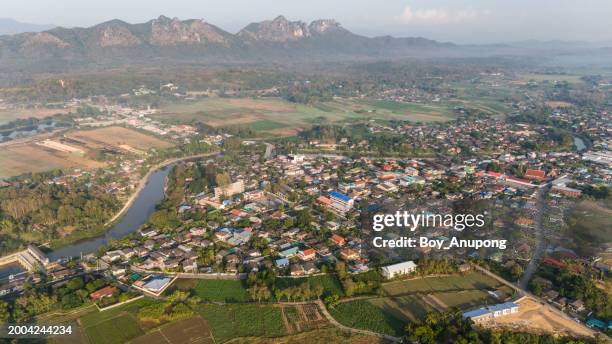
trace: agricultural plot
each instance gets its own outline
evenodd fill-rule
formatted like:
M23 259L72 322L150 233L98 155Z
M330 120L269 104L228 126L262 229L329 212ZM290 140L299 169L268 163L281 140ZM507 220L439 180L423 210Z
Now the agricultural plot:
M163 149L174 145L150 135L143 134L137 131L121 127L108 127L99 129L72 131L62 138L58 137L48 138L44 140L32 138L18 141L11 141L1 144L0 155L0 178L4 178L29 173L41 172L56 169L78 168L93 169L104 167L105 163L91 159L91 152L95 150L108 149L127 154L143 155L151 148Z
M561 74L547 74L529 73L525 73L518 76L519 80L525 82L533 81L538 82L548 82L552 83L557 82L580 83L582 83L581 77L579 75Z
M441 312L453 307L464 309L470 309L478 306L500 302L489 294L486 290L500 287L500 283L495 280L477 272L473 272L461 275L439 276L396 281L383 284L382 288L387 296L343 302L331 310L333 317L344 325L392 335L401 335L406 324L423 320L428 312L437 311Z
M148 328L145 324L139 323L136 316L140 308L144 307L156 302L150 299L141 299L130 303L107 311L90 313L85 315L79 319L79 323L83 330L89 342L93 344L106 344L123 343L131 339L143 335Z
M331 314L337 321L346 326L350 327L378 332L395 336L402 336L406 322L399 318L391 312L374 304L367 300L358 300L339 304L331 310Z
M38 145L33 142L28 142L21 144L5 144L0 151L0 178L10 177L32 172L41 172L55 169L76 168L80 168L93 169L103 167L104 163L90 159L83 155L64 152Z
M83 144L86 148L93 149L98 149L107 147L111 147L116 149L138 154L145 152L152 148L162 149L172 147L171 143L164 141L153 136L147 135L134 130L121 127L106 127L92 130L83 130L72 132L66 135L68 139L74 140L74 142Z
M414 293L424 293L447 292L470 290L483 290L489 288L495 288L501 285L498 281L477 272L471 272L469 273L445 276L429 277L395 281L383 284L383 289L388 296L395 296Z
M327 321L320 312L319 307L315 304L303 304L305 305L289 306L282 306L283 321L287 333L292 334L322 328L328 325Z
M195 295L206 301L229 302L241 302L248 301L249 297L247 292L243 285L243 282L238 280L198 280L194 288L193 288ZM187 288L186 290L191 288Z
M442 307L451 308L456 307L462 309L468 309L475 308L484 304L494 304L500 302L485 291L475 290L465 290L465 291L441 293L432 294L433 301L439 303Z
M222 343L234 338L259 336L257 337L280 337L286 334L285 327L282 318L282 308L269 305L243 304L228 304L224 305L207 304L199 306L198 313L207 321L212 331L215 343Z
M131 343L138 344L180 344L184 343L201 344L213 344L214 340L207 322L200 317L194 317L192 318L174 322L161 326L142 336L138 337L131 341Z
M293 133L300 128L308 127L314 124L352 121L360 119L400 119L418 121L444 121L452 117L452 113L449 108L443 106L377 101L370 103L360 100L343 99L309 105L292 103L276 98L255 99L251 98L209 98L189 103L178 103L165 105L155 117L166 122L186 122L199 121L214 127L248 127L256 131L280 135Z
M284 278L280 277L276 279L276 283L275 287L278 289L284 289L293 286L297 286L303 283L307 282L311 285L321 285L323 288L323 297L331 295L335 295L344 296L344 292L340 283L336 276L332 274L323 275L300 278Z
M0 125L5 124L18 119L36 118L40 119L58 114L65 114L75 109L64 109L42 108L29 109L23 108L17 108L15 109L4 109L0 110Z
M85 329L89 342L93 344L118 344L123 343L144 333L137 321L132 315L127 314L123 314L109 320L94 325Z
M342 331L334 327L330 327L322 329L309 331L297 334L289 335L278 338L260 338L256 337L242 338L238 338L230 341L227 343L236 344L285 344L308 343L312 343L325 344L329 343L340 344L379 344L386 343L386 341L378 337L359 334L353 334Z

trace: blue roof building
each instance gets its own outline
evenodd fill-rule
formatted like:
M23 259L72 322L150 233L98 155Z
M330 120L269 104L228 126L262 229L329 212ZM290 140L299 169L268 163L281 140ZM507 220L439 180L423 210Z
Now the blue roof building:
M331 198L339 200L343 202L348 203L353 200L349 197L350 196L337 192L330 192L329 194Z
M277 259L275 262L276 266L280 268L289 266L289 260L286 258L280 258L282 259Z

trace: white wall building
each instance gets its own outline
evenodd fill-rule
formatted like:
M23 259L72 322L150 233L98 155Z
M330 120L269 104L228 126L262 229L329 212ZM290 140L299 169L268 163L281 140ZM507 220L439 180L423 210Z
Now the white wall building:
M402 275L408 274L416 271L417 265L412 261L407 261L400 263L387 266L382 268L382 275L388 279L396 277Z

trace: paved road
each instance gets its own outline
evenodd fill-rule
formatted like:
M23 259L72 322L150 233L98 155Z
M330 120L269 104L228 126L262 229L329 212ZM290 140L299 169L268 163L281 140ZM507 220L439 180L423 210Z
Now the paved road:
M530 280L537 269L541 258L546 248L546 241L544 237L543 223L543 217L546 212L546 195L550 189L550 185L547 185L538 189L538 197L534 221L534 228L536 236L536 248L531 260L527 266L518 284L521 289L526 289Z

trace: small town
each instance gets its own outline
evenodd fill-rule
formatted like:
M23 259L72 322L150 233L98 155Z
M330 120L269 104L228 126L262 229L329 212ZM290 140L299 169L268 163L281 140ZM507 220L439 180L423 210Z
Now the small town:
M1 5L0 58L0 342L20 343L149 344L285 344L294 343L383 344L610 344L612 336L612 52L605 14L609 4L596 0L590 6L457 1L375 3L340 0L333 4L260 1L239 3L133 1L128 3L90 1L51 5L24 0L28 5ZM50 25L28 24L16 18L43 20Z

